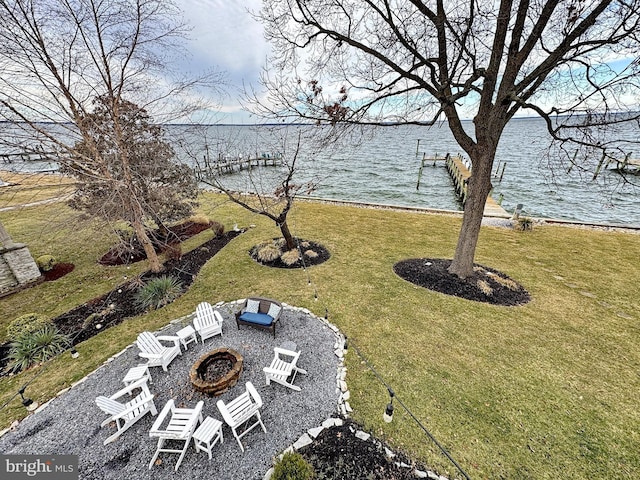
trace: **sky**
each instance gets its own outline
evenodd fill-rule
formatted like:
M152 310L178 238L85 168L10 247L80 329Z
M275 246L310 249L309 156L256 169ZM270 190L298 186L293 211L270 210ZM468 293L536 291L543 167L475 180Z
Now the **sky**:
M249 11L259 11L262 0L179 0L178 4L184 13L185 19L191 26L190 38L186 45L191 57L184 59L184 68L196 73L212 69L226 74L227 88L227 98L223 99L219 117L220 123L255 123L255 119L242 110L239 100L239 92L243 85L259 87L259 76L269 51L269 47L263 36L263 29L261 24L251 17Z

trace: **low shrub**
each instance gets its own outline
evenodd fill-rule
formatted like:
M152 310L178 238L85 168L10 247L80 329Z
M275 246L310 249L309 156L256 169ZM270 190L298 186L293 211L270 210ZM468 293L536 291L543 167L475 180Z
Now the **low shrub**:
M196 224L206 225L210 225L211 223L210 219L205 215L203 214L194 214L188 218L188 221L193 223Z
M182 243L176 242L168 245L164 252L168 260L179 260L182 256Z
M39 256L36 260L36 263L38 267L42 272L46 272L51 271L55 267L58 262L52 255L47 254Z
M526 217L519 217L516 222L515 227L517 230L524 231L529 231L533 230L533 227L534 223L532 218Z
M10 366L14 372L23 371L35 365L49 360L66 350L71 343L68 337L60 332L56 326L52 324L48 324L37 330L30 332L24 333L17 338L11 343L8 357Z
M14 340L23 335L38 330L51 323L50 319L42 315L35 313L29 313L16 318L9 323L6 335L8 340Z
M300 453L294 452L287 452L278 460L274 466L274 470L270 480L309 480L315 478L315 472L312 466L304 459Z
M160 308L170 303L181 295L183 291L182 283L176 278L172 276L163 275L163 276L152 279L139 289L135 296L136 303L143 309L151 308L154 309Z
M214 233L216 237L221 237L224 233L224 225L219 222L215 221L211 221L210 224L210 228Z

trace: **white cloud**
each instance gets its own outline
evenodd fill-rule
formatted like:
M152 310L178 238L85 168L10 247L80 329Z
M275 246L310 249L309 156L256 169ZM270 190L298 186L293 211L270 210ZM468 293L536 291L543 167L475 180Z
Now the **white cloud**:
M248 121L248 114L240 113L241 109L237 96L243 85L257 85L260 73L269 51L269 47L263 36L263 26L251 16L249 11L257 11L261 6L261 0L230 1L226 0L181 0L179 4L184 13L186 22L193 27L186 47L191 56L181 61L180 68L195 74L212 69L225 73L230 88L228 90L229 98L225 99L221 110L228 113L227 118L234 118L226 121L240 122Z

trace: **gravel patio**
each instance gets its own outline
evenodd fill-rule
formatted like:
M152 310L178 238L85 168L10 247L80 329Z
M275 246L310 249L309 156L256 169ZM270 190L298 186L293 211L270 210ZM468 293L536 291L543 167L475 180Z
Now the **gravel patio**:
M228 402L245 391L245 382L252 381L264 401L261 413L267 434L258 427L243 437L244 454L240 449L228 426L223 426L224 444L214 446L212 461L204 452L196 452L192 442L177 474L182 479L201 479L205 476L233 480L262 479L276 456L295 442L310 429L320 426L327 419L338 414L340 391L337 380L343 362L336 352L340 353L343 339L334 327L304 309L285 306L274 339L270 333L245 326L236 327L234 314L240 301L217 306L224 317L223 334L189 346L188 350L172 362L167 373L158 367L151 368L152 381L149 385L159 412L170 398L180 407L194 407L199 400L204 400L203 415L223 420L215 404L218 399ZM100 424L107 416L95 405L95 398L100 395L109 396L123 387L122 379L130 368L146 362L138 356L138 348L133 344L77 384L22 421L16 428L0 437L0 450L5 454L74 454L79 456L79 475L81 479L114 479L131 478L160 480L177 478L173 468L179 455L162 453L159 462L149 470L148 465L156 447L156 439L148 436L155 417L148 414L106 447L103 442L116 428L110 424L101 429ZM218 397L209 397L194 390L189 381L189 369L202 354L220 347L231 347L244 356L244 368L237 385ZM288 341L296 343L302 353L298 365L308 371L308 375L297 375L295 383L303 389L299 393L274 383L266 387L263 367L270 365L274 348ZM168 324L161 332L165 335L171 334L190 323L190 318Z

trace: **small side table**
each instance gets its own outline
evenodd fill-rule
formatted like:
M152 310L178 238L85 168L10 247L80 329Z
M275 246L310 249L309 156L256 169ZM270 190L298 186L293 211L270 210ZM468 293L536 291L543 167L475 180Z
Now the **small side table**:
M197 340L196 333L194 329L190 324L176 332L176 334L179 338L182 345L184 346L185 350L187 350L187 345L193 342L198 343Z
M147 365L139 365L130 369L122 380L125 386L129 386L130 384L135 382L145 377L147 378L149 383L152 383L152 380L149 369Z
M204 420L194 433L193 436L196 451L202 451L207 452L210 461L212 457L212 447L219 441L223 444L222 422L218 420L208 416Z

